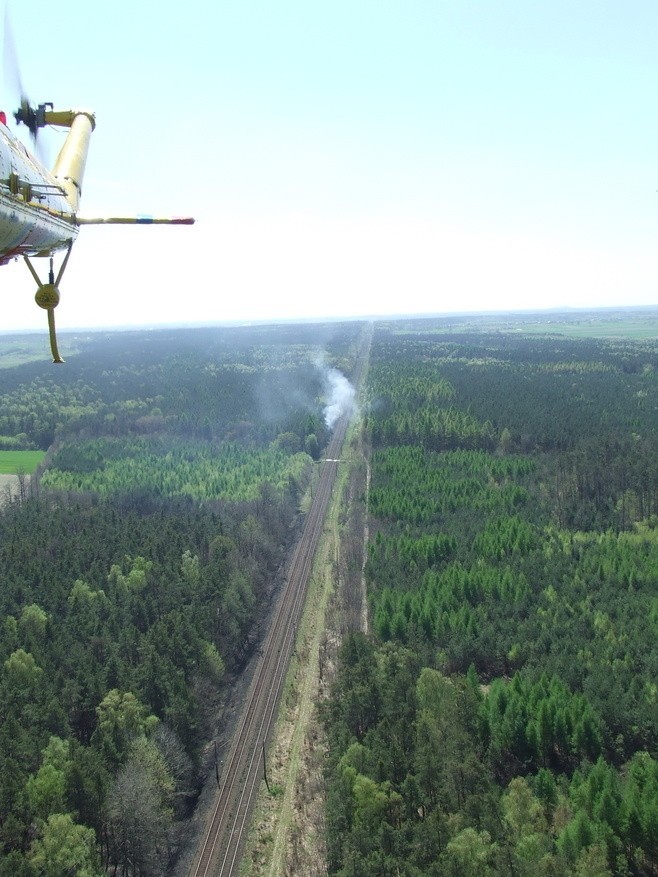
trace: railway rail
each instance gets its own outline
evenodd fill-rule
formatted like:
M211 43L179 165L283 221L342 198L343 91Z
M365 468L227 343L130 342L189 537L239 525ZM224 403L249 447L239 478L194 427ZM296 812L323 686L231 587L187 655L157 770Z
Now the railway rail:
M337 473L338 463L350 417L345 413L337 422L321 468L319 481L299 541L292 557L284 586L279 595L273 618L262 649L262 654L255 671L220 779L220 787L190 871L190 877L233 877L237 874L250 816L259 786L262 768L262 754L267 748L294 645L297 625L302 614L309 577ZM355 378L358 383L363 363L363 355L357 366Z

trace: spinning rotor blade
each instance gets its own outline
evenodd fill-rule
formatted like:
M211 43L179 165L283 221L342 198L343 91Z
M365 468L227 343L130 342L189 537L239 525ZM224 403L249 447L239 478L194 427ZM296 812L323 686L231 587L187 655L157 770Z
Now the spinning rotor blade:
M6 7L4 19L4 50L3 54L4 62L4 71L5 79L10 89L16 94L20 95L21 103L27 99L23 89L18 61L8 9Z
M15 122L25 124L29 131L36 150L38 142L38 129L43 126L45 105L42 105L35 109L31 103L22 83L17 53L8 10L5 7L4 34L4 69L5 79L13 94L19 94L20 106L14 113Z

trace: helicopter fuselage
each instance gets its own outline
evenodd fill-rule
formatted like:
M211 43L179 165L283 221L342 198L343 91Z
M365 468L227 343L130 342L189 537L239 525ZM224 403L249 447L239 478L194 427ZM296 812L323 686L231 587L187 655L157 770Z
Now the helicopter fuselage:
M0 121L0 266L19 256L48 256L57 251L70 247L79 230L76 218L61 181L42 166L20 141Z
M14 114L16 121L25 124L34 138L38 128L48 125L69 130L51 171L46 170L34 155L7 129L5 113L0 113L0 266L22 255L38 287L35 297L36 303L47 312L53 362L63 362L58 352L55 334L54 310L60 299L59 284L69 259L73 243L82 224L194 224L193 217L81 217L78 212L91 133L95 126L95 114L85 110L54 110L52 104L41 104L36 110L23 98L20 109ZM30 259L35 257L49 257L48 282L42 282ZM57 275L54 270L52 255L58 251L66 251Z

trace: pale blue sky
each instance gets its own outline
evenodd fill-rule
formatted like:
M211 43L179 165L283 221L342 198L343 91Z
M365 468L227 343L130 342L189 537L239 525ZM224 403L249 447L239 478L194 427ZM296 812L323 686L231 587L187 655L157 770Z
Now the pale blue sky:
M239 2L188 0L184 5L126 0L100 5L68 0L54 13L51 1L9 4L25 87L34 100L89 107L97 113L82 202L83 214L149 213L194 214L199 222L192 228L82 228L62 283L57 319L60 327L472 310L658 303L658 3L652 2L485 0L390 0ZM0 268L4 328L42 327L46 320L33 302L33 282L24 264ZM60 135L46 132L53 155ZM4 108L14 108L5 88Z

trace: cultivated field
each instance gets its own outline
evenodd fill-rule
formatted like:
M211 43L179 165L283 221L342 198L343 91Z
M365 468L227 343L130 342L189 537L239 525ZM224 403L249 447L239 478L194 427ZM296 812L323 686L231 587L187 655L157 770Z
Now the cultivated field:
M9 475L15 475L19 473L32 474L43 459L46 454L42 451L0 451L0 476Z

